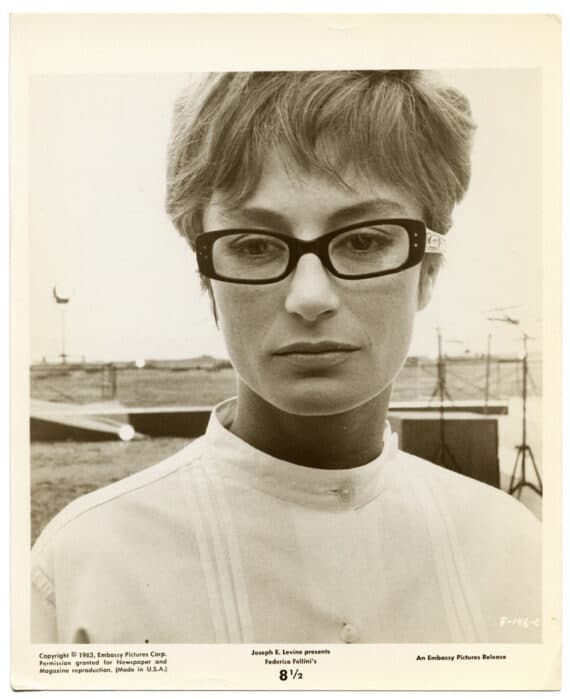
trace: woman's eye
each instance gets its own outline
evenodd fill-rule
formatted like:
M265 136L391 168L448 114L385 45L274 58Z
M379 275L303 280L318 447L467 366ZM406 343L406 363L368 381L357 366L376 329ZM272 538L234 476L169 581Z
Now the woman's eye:
M239 246L242 252L252 255L258 255L262 254L266 252L268 248L268 244L264 241L252 241L243 243Z
M347 242L352 248L358 251L364 251L368 250L372 247L375 242L374 237L369 235L363 234L357 234L352 236Z
M234 251L246 256L257 257L274 253L282 247L270 239L256 237L254 238L242 238L233 242L231 246Z
M362 253L376 251L385 248L389 242L388 238L379 232L375 233L354 233L348 236L344 239L343 243L351 252L360 252Z

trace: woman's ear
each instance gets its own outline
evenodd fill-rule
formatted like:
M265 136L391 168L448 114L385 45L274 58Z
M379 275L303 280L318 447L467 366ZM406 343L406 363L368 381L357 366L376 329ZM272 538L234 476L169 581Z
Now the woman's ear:
M436 280L443 261L441 255L429 253L425 255L421 265L418 287L418 291L417 310L422 310L427 306L432 296Z

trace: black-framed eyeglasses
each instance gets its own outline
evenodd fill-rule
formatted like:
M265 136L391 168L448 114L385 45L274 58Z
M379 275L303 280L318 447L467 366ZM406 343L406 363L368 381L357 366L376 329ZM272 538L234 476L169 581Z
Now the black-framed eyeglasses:
M196 236L196 251L199 271L205 276L211 279L235 283L252 284L267 284L282 280L292 272L302 255L310 253L317 255L325 268L337 277L344 279L363 279L393 274L418 265L426 252L443 253L445 248L445 239L442 235L429 230L422 221L411 219L379 219L354 224L329 233L315 239L306 241L291 236L262 229L250 228L228 229L201 233Z

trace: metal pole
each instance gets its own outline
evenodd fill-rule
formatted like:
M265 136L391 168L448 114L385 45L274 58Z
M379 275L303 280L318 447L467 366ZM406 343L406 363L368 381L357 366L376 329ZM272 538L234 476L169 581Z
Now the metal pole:
M523 449L522 461L523 481L525 474L525 455L527 443L526 440L526 415L527 393L527 337L526 333L523 333L523 351L524 351L522 364L523 372L523 407L522 441Z
M490 368L491 346L491 333L488 334L487 343L486 370L485 383L485 399L484 414L488 414L489 387L490 379Z
M66 306L63 304L61 304L61 325L62 329L61 342L61 348L62 346L61 353L62 363L65 364L66 362L65 339L66 332L65 321L65 310Z
M438 338L438 381L440 404L441 434L442 445L443 443L443 411L444 413L443 404L445 389L445 382L444 369L442 345L442 334L440 329L438 328L437 332Z

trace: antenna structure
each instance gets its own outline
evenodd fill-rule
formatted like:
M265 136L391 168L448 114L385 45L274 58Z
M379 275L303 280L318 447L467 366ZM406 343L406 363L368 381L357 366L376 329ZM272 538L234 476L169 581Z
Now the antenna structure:
M519 497L523 488L528 487L542 497L543 493L543 487L542 482L531 447L527 442L526 416L527 412L527 385L529 380L527 343L529 338L528 334L521 328L519 320L505 315L501 317L490 317L490 321L503 322L517 326L522 334L523 344L522 367L522 406L523 410L522 419L522 436L521 443L516 446L516 458L509 485L509 494ZM528 480L526 471L527 457L534 472L538 485ZM520 476L517 481L517 475L520 466Z
M65 312L70 299L70 293L61 285L54 285L52 292L55 302L61 309L61 349L60 356L63 364L67 364L66 341L66 316Z
M444 402L446 398L451 402L451 398L447 389L445 358L443 350L443 341L441 328L436 328L438 344L437 382L431 397L432 401L437 395L439 399L439 445L434 460L438 464L452 469L458 472L461 472L456 460L449 447L446 442L445 433L445 406Z

